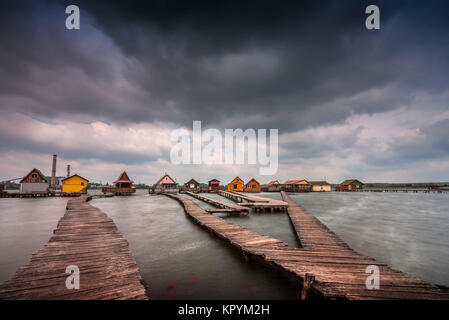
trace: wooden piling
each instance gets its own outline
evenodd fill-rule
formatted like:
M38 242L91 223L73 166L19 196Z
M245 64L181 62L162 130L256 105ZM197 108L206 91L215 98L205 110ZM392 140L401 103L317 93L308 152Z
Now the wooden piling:
M311 290L312 285L315 280L315 276L314 275L310 273L306 273L304 277L304 281L300 298L300 300L308 300L310 296Z

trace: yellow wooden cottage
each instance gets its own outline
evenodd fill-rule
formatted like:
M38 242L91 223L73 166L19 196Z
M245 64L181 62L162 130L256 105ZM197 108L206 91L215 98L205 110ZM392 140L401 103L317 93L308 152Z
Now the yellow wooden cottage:
M228 184L228 191L243 191L244 183L242 179L237 176L233 181Z
M87 185L89 181L86 179L76 174L62 180L62 192L65 193L86 193L87 191Z
M306 180L288 180L284 182L283 187L284 191L293 192L308 192L309 190L309 182Z

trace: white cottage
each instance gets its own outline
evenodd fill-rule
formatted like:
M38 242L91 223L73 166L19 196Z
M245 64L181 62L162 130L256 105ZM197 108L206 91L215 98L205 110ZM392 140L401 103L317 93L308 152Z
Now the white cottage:
M153 187L153 192L156 193L175 193L179 192L178 183L167 174L166 174L160 179L159 179Z
M33 168L20 182L20 193L25 194L48 193L49 182L39 169Z

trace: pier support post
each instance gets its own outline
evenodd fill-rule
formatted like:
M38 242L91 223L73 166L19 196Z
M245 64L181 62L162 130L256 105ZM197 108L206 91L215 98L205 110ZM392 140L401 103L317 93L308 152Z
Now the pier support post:
M308 300L310 295L311 290L311 286L315 280L315 276L311 273L306 273L304 279L303 286L300 298L300 300Z

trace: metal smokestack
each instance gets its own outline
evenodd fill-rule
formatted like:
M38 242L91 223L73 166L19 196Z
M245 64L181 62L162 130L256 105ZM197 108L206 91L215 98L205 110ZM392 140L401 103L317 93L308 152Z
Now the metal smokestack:
M51 181L51 186L55 186L56 182L56 162L57 156L55 153L53 156L52 168Z
M70 177L70 165L71 164L67 165L67 177Z

